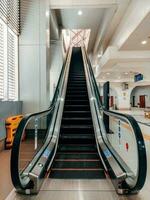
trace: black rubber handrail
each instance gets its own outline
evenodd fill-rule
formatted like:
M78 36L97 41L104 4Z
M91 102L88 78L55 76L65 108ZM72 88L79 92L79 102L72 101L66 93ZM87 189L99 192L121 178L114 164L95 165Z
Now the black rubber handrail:
M61 83L64 80L62 80L64 73L65 68L69 52L69 49L66 56L66 59L62 67L57 85L52 101L50 107L46 110L39 112L28 114L24 116L22 120L21 120L17 129L16 132L13 143L13 145L11 153L11 176L13 184L17 190L24 189L26 189L32 187L32 182L30 181L23 185L23 182L21 182L19 170L19 153L21 140L24 133L24 130L29 120L32 118L47 116L49 119L49 117L52 113L55 107L56 102L58 97L59 92Z
M140 128L136 120L130 115L119 113L112 111L107 110L103 107L100 96L99 90L97 84L89 58L88 58L86 50L84 49L90 73L91 79L92 77L92 82L96 96L96 99L99 107L102 112L109 116L109 115L113 115L117 116L117 118L121 119L123 118L130 123L131 126L135 135L136 143L137 143L138 157L138 167L139 165L138 172L138 177L135 185L132 189L128 184L127 187L132 191L130 192L138 191L143 188L146 179L147 169L147 161L146 154L145 145L142 133Z

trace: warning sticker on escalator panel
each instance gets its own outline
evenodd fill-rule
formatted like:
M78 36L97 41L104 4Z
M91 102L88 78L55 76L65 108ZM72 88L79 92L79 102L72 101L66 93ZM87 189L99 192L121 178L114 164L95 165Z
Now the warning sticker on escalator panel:
M105 158L110 158L111 157L111 153L107 148L105 151L104 149L104 155L107 157Z
M50 151L47 149L46 149L43 154L43 157L48 158Z

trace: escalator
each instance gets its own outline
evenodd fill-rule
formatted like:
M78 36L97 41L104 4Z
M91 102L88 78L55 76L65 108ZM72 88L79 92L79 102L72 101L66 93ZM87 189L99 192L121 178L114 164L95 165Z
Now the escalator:
M89 102L84 69L81 53L79 53L77 48L73 53L72 59L71 61L68 82L64 108L61 125L60 132L60 136L59 140L58 149L51 169L50 178L72 178L70 179L78 178L76 179L84 178L88 179L103 178L105 177L104 170L97 151L96 145L93 125Z
M53 179L111 179L112 182L118 194L125 194L136 193L140 191L144 185L146 177L146 171L147 167L145 145L141 131L136 121L132 116L121 114L111 111L105 109L101 101L98 88L88 56L84 47L80 48L73 48L69 50L66 59L62 68L53 100L49 108L44 111L27 115L23 119L20 123L15 136L11 156L11 171L12 181L16 189L19 193L30 194L34 194L38 193L45 177ZM108 117L111 130L107 133L104 115ZM126 149L124 148L127 144L130 148ZM132 160L134 157L134 163Z

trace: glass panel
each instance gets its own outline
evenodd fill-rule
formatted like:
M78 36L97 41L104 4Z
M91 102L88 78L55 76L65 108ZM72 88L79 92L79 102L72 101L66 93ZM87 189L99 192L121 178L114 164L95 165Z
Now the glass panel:
M108 136L109 141L115 150L121 158L126 164L129 168L134 176L136 177L138 172L138 153L136 140L135 135L132 128L128 123L128 122L118 119L114 117L111 117L109 118L110 122L110 130L111 132ZM134 157L134 161L133 163L133 159Z
M28 123L24 131L24 133L22 136L22 138L20 146L19 171L22 172L31 162L34 157L41 148L45 142L47 135L48 126L47 125L47 117L45 116L46 117L36 118L32 118Z

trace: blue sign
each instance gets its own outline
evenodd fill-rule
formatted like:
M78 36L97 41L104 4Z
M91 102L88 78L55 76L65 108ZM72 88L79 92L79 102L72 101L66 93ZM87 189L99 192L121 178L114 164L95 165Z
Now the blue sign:
M105 158L110 158L111 157L111 153L107 148L104 152L104 155L107 157Z
M136 74L134 77L134 81L137 82L143 80L143 74L139 73L141 74Z

